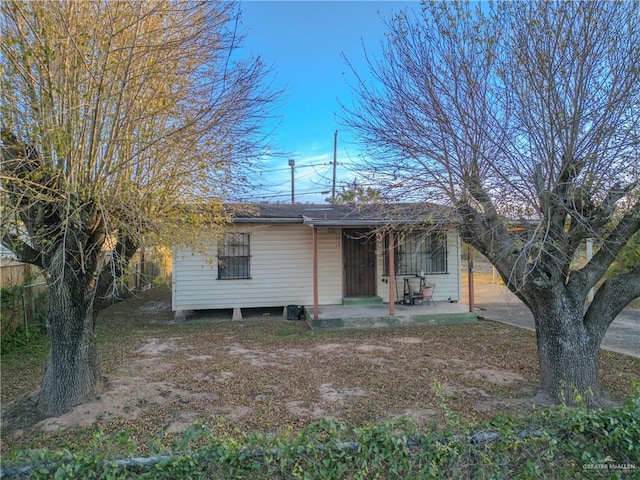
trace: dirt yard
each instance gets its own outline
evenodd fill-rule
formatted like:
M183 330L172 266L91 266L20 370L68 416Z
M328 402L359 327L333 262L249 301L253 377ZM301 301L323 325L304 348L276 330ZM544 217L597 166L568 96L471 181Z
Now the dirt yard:
M100 314L98 341L104 384L100 393L59 418L37 419L33 410L36 393L45 357L26 360L3 358L2 381L2 451L41 445L67 445L96 428L108 434L127 428L134 435L162 436L182 431L195 421L207 423L225 434L258 431L277 432L292 431L322 418L332 418L357 424L381 422L405 415L424 425L443 420L443 405L466 419L484 419L498 414L530 411L538 379L534 333L491 322L459 326L427 326L345 331L309 331L303 321L284 321L276 311L259 311L239 322L207 312L180 323L174 323L167 289L158 288L116 305ZM629 395L633 379L640 381L640 359L603 351L601 358L602 383L615 399Z

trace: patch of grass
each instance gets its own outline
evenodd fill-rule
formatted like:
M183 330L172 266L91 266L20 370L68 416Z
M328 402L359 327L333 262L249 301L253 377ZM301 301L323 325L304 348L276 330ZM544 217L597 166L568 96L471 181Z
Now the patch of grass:
M293 325L287 325L281 327L274 332L276 336L284 337L288 337L294 335L298 336L305 331L305 334L308 330L305 325L301 325L297 326Z
M12 353L16 353L15 358L21 359L25 357L35 356L39 356L42 350L48 349L48 341L45 329L40 325L32 325L28 330L21 328L9 333L9 332L3 334L1 340L0 355L4 356L3 360L7 359L6 354Z
M36 388L39 384L49 350L49 338L40 328L33 327L28 335L22 330L2 336L2 382L1 397L3 405L12 398L29 393Z

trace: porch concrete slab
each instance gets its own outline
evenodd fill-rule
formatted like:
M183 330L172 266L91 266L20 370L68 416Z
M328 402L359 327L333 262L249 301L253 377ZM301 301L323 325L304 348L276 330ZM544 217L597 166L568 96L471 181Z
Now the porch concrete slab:
M318 318L313 318L313 306L307 306L307 322L311 329L330 328L358 328L389 327L406 325L429 324L477 323L477 313L469 312L468 305L457 303L450 303L443 301L429 304L415 305L396 304L394 315L389 315L389 304L367 305L336 305L320 306Z

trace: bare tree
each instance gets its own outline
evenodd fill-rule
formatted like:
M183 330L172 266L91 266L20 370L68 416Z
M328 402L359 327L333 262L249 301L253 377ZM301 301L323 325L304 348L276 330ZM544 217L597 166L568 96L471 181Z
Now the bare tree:
M112 1L60 1L44 2L5 1L0 5L2 90L1 241L22 260L43 268L50 291L47 325L51 340L51 349L42 384L38 407L44 415L62 414L92 393L99 378L93 314L103 306L103 297L123 272L134 251L145 243L176 241L202 222L221 222L220 201L243 183L244 173L263 143L260 126L269 113L277 96L264 81L269 72L259 58L241 59L236 51L242 36L237 32L237 14L234 2ZM196 215L180 207L191 202L209 206Z
M463 239L491 260L509 288L531 309L535 320L541 376L539 402L574 402L578 396L594 406L608 402L598 382L598 362L601 340L616 315L640 293L640 266L636 265L612 278L602 278L618 253L640 227L638 162L640 109L640 10L637 2L571 2L425 3L420 15L405 12L388 22L388 35L380 59L368 58L374 82L355 75L353 86L358 102L355 107L345 109L344 120L372 150L361 168L391 196L416 200L440 201L455 207ZM575 257L589 237L597 243L597 253L582 268L576 268ZM514 219L526 227L524 232L513 232ZM589 290L598 287L592 303L585 303Z

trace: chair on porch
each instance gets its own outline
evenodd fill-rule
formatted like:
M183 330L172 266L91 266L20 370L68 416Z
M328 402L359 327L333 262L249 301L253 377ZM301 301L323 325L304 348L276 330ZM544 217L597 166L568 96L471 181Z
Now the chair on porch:
M435 306L435 302L433 299L433 295L435 288L435 284L429 283L425 284L421 284L421 294L424 302L425 300L429 306L432 302Z
M412 305L421 305L426 301L429 306L433 302L434 306L433 294L435 289L435 284L426 282L426 277L420 274L419 279L419 284L416 289L412 288L411 283L411 277L405 277L404 281L405 283L404 289L405 303L409 303Z

